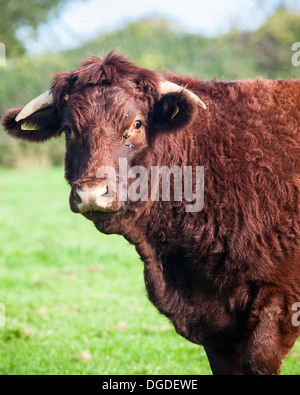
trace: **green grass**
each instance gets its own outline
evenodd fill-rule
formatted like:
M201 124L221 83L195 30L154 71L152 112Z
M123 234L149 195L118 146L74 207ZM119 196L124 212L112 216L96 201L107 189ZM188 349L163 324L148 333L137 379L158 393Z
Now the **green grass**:
M6 327L0 327L0 374L96 374L211 374L203 348L193 345L177 335L168 320L159 314L147 299L143 279L143 266L134 248L119 236L105 236L96 231L91 223L80 216L72 214L68 206L69 188L63 178L63 168L33 170L1 170L0 244L0 301L6 306ZM299 341L283 366L283 374L298 374L300 370L300 346Z
M63 168L22 171L1 170L0 255L0 301L6 305L6 327L0 327L0 374L204 374L210 372L203 349L189 343L176 334L166 318L160 315L147 299L143 278L143 266L134 248L121 237L101 235L88 220L71 212L68 206L69 188L63 178Z

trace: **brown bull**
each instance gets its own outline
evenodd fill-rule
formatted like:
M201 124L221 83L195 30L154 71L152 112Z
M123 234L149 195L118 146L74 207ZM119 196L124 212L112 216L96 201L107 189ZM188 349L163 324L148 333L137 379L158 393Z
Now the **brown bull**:
M299 311L300 291L300 80L208 82L170 74L161 75L134 64L112 52L104 60L93 57L76 70L55 75L51 89L24 107L11 110L4 117L3 126L12 137L33 142L41 142L65 132L66 136L66 177L72 188L70 198L71 209L93 221L100 232L121 234L135 246L144 263L145 283L150 301L172 321L178 333L193 342L204 346L213 372L217 374L279 374L282 361L291 349L300 333ZM152 176L156 168L170 170L169 185L172 193L164 195L162 181L164 172L159 172L155 183ZM197 198L197 184L204 193L204 203L197 206L191 197ZM203 182L197 183L198 168L204 168ZM191 179L194 183L187 198L185 188Z

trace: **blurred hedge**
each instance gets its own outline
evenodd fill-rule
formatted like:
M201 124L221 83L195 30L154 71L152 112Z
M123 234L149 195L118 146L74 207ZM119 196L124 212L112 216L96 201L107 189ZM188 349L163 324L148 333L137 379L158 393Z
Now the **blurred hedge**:
M280 9L257 32L247 33L233 30L227 34L213 39L209 39L199 35L187 34L165 20L158 18L153 18L130 24L123 29L108 34L104 34L76 49L57 54L47 54L31 57L23 56L16 59L8 59L6 68L0 68L0 117L9 108L25 103L48 88L52 73L59 71L65 71L77 67L80 61L86 58L91 54L102 55L117 47L134 61L145 67L157 70L170 69L178 73L191 74L203 80L209 80L213 78L229 80L251 78L258 76L269 78L300 78L300 67L294 67L291 62L292 54L291 47L294 42L300 41L300 14ZM9 138L0 129L0 166L11 167L46 165L54 165L61 164L63 160L64 148L63 141L51 141L42 145L34 145L15 141Z

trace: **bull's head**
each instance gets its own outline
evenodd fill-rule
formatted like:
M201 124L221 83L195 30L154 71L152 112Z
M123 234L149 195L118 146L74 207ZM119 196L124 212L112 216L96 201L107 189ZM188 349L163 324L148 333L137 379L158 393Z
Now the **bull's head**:
M66 156L65 161L66 177L71 187L70 204L72 211L82 214L94 222L100 230L104 230L104 223L113 217L127 205L121 201L117 185L119 181L107 174L99 174L98 170L111 167L119 171L119 158L126 158L129 164L143 164L147 166L151 162L149 158L154 147L163 143L158 137L180 129L186 129L193 121L200 107L205 108L204 103L191 91L164 78L158 73L139 67L112 52L103 60L93 57L75 71L56 74L51 89L37 97L24 107L11 110L4 117L3 124L8 133L15 138L33 142L42 142L65 133L66 137Z

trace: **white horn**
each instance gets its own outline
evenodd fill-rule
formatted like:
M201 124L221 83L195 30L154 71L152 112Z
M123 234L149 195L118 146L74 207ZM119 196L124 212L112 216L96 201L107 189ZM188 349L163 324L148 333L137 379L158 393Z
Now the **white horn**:
M50 89L37 97L28 103L18 114L15 119L16 123L26 118L31 115L40 110L48 107L52 105L53 103L53 96Z
M198 106L204 109L208 108L206 106L200 98L195 94L189 90L171 82L167 81L161 81L160 86L161 95L162 94L172 93L175 92L184 91L192 100L196 102Z

